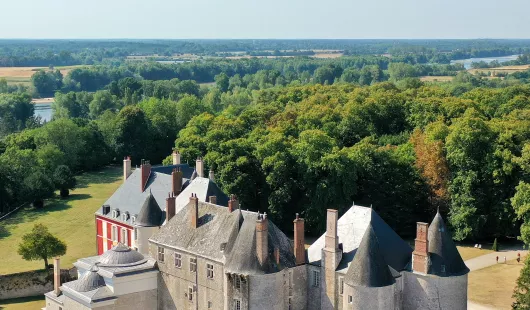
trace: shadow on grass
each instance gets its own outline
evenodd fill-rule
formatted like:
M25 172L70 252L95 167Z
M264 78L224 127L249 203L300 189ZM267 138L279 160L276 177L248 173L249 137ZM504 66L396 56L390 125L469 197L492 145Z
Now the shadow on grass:
M122 171L120 167L114 166L108 166L97 171L92 171L86 172L77 176L76 176L78 183L76 188L87 188L89 184L95 183L98 184L108 184L113 183L121 179L122 175Z
M46 201L44 207L41 209L36 209L30 205L25 207L19 211L11 217L2 221L2 225L0 227L0 240L11 235L10 230L11 229L15 228L17 224L25 223L36 220L44 215L55 212L66 210L73 207L68 203L72 201L85 200L93 197L89 194L71 194L68 198L64 199L57 197ZM6 227L10 226L9 229Z
M7 306L12 305L29 302L40 301L45 301L45 299L44 295L38 295L40 296L27 297L11 299L4 300L0 300L0 309L5 309L6 307Z

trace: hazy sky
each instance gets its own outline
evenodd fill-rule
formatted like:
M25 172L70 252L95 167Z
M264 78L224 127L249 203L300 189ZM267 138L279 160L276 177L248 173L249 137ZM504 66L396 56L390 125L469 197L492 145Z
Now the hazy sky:
M317 0L124 0L0 0L0 38L530 38L530 0Z

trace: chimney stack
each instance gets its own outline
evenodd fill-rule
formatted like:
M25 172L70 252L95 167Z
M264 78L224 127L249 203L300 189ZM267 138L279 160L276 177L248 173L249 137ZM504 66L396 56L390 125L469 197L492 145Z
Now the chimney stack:
M144 192L147 182L148 182L151 171L151 166L149 161L146 161L142 159L141 164L141 192Z
M123 181L125 182L127 178L131 175L132 171L131 160L129 156L128 156L124 158L123 165Z
M294 221L294 251L295 261L296 265L301 265L305 264L305 240L304 223L304 219L299 217L299 213L296 213L296 217Z
M327 219L325 239L325 248L331 251L336 252L338 249L337 223L338 221L338 210L328 209L327 212Z
M196 195L197 194L192 194L191 198L190 196L190 201L189 220L191 228L197 228L198 226L198 199Z
M166 198L166 224L168 223L171 218L175 215L176 210L176 198L172 193L168 193L168 198Z
M239 208L239 203L236 196L232 194L230 197L230 200L228 202L228 210L229 212L233 212L235 210Z
M203 161L201 157L199 157L196 161L196 167L195 167L198 177L204 177L204 165Z
M417 222L417 235L415 241L415 246L413 254L412 263L412 268L414 272L426 274L428 273L429 260L428 247L428 223Z
M266 264L268 256L268 221L266 213L262 214L258 214L258 218L256 221L256 254L259 262L262 266Z
M209 202L212 204L217 204L217 197L214 195L209 197Z
M61 276L60 263L60 259L59 257L55 257L54 260L54 292L56 296L59 296L61 293L60 287L61 285Z
M181 163L181 157L180 153L176 150L174 150L172 154L173 165L180 165Z
M178 196L180 193L182 189L183 178L183 174L180 167L176 167L178 168L174 168L171 175L172 175L172 192L174 196Z
M213 169L210 169L209 174L209 179L213 182L215 182L215 177Z

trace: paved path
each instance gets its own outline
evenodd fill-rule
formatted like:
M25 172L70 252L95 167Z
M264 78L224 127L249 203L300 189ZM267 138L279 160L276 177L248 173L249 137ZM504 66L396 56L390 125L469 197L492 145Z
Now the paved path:
M477 304L468 300L467 306L467 310L494 310L496 309L488 306Z
M471 259L465 261L465 263L471 271L473 271L488 267L496 264L496 257L499 256L499 263L504 263L504 258L505 256L507 261L512 260L517 258L517 253L521 253L522 257L527 255L529 251L517 250L508 250L506 251L494 252L487 254Z

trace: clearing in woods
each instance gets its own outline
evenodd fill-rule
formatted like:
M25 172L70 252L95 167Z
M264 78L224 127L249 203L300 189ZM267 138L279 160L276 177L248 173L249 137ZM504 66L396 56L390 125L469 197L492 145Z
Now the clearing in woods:
M39 70L50 70L46 67L0 67L0 79L5 78L9 84L20 84L29 85L31 82L31 76ZM85 65L78 65L74 66L58 66L53 68L60 70L64 77L72 69L83 67L88 67Z
M0 274L15 273L43 268L43 261L25 261L17 253L18 246L24 234L30 231L35 223L41 223L47 226L52 233L67 243L67 253L61 260L62 266L70 268L75 261L80 258L95 255L96 251L95 230L95 220L94 213L112 194L122 182L121 174L122 170L116 166L99 171L85 173L77 177L78 183L78 188L71 192L70 198L64 199L57 198L46 201L45 207L40 210L28 207L16 213L10 217L0 222L0 262Z

